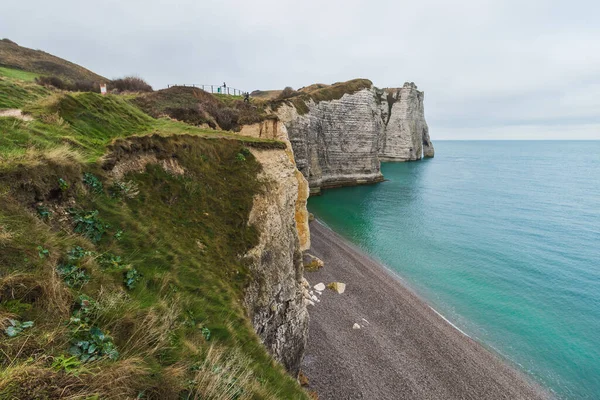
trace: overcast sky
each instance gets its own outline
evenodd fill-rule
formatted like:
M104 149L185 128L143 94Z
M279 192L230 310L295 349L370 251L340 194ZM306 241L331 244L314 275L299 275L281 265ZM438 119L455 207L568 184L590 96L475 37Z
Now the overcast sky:
M24 46L43 50L77 63L109 78L137 73L159 89L170 83L226 84L242 90L296 88L316 82L329 83L360 77L371 79L378 87L395 87L412 80L425 92L425 109L432 139L600 139L600 1L472 0L399 0L389 1L367 0L253 0L243 1L221 0L105 0L92 2L79 0L31 1L4 1L0 15L0 37L7 37Z

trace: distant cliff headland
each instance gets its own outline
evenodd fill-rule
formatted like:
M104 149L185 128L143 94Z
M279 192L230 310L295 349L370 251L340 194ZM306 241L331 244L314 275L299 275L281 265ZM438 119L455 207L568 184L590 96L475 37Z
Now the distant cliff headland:
M329 85L320 84L308 86L286 96L277 95L280 99L275 101L271 107L278 120L263 122L275 126L258 128L258 137L269 137L286 138L291 142L297 167L309 182L311 194L316 194L323 188L378 182L384 179L380 171L380 161L412 161L435 156L424 115L423 94L414 83L405 83L403 87L381 89L375 88L370 80L357 79L351 81ZM276 126L278 121L283 125Z

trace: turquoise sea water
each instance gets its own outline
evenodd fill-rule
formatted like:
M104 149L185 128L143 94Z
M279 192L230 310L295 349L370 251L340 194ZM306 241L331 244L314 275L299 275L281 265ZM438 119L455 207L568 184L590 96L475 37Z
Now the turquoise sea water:
M322 196L309 199L309 208L319 219L396 272L437 310L466 333L509 359L564 399L600 399L600 142L559 141L555 142L523 141L437 141L435 158L418 162L382 164L382 172L388 181L375 185L326 190Z

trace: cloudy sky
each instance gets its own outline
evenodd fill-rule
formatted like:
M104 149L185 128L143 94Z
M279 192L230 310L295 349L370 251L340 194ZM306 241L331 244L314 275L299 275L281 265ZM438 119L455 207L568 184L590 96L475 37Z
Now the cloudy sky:
M359 77L370 78L379 88L400 86L406 81L414 81L425 94L426 115L433 139L600 139L600 1L519 0L393 0L300 0L217 0L105 0L94 2L78 0L5 1L0 14L0 36L9 38L24 46L43 50L75 62L109 78L135 73L146 79L157 89L172 83L222 83L245 90L295 88L317 82L330 83Z

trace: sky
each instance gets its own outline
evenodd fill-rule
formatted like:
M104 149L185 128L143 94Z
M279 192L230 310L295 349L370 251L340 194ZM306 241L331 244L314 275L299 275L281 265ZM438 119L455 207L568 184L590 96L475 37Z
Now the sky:
M144 78L157 89L173 84L222 84L247 91L300 87L314 83L331 83L356 78L369 78L377 87L397 87L410 80L425 92L425 111L432 139L600 139L600 2L592 0L548 1L528 0L393 0L293 0L212 1L200 0L105 0L93 2L78 0L22 0L4 2L0 16L0 37L6 37L23 46L43 50L81 65L110 79L134 74Z

